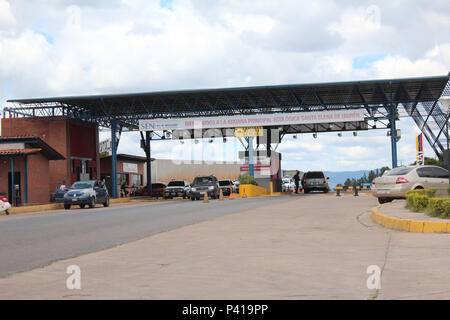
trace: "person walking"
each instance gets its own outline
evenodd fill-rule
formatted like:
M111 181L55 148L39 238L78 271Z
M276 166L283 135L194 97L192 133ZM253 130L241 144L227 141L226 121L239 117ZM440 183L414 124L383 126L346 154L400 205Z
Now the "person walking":
M296 174L293 177L295 184L295 193L298 194L299 186L300 177L299 176L300 172L297 170Z

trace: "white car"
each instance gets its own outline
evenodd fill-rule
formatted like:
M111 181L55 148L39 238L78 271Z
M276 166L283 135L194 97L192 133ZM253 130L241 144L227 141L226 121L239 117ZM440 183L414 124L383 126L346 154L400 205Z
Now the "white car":
M8 216L9 212L10 211L8 211L11 207L10 203L9 203L7 198L3 196L0 196L0 211L5 211Z
M410 190L419 189L436 189L446 192L449 185L448 171L442 167L429 165L423 165L421 166L407 166L397 167L385 173L381 177L375 178L372 184L372 194L378 198L379 203L384 203L392 201L394 199L406 198L406 192Z
M289 177L285 177L283 178L282 179L282 192L292 192L294 189L295 191L295 182L293 178Z

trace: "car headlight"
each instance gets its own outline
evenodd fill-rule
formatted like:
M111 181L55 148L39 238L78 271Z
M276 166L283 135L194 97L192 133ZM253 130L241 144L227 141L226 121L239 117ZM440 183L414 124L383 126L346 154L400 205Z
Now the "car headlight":
M208 190L214 190L214 186L210 186L209 185Z
M69 197L69 195L70 194L66 193L65 192L64 197Z
M196 190L197 189L193 187L194 188L190 188L192 189L190 190L195 192Z
M87 192L85 192L81 195L84 197L88 197L91 195Z

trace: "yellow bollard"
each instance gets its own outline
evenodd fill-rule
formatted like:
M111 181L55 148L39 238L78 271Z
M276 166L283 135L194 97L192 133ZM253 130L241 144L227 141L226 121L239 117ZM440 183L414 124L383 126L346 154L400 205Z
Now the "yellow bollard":
M205 191L204 196L204 201L202 202L207 203L209 202L208 195L207 191Z

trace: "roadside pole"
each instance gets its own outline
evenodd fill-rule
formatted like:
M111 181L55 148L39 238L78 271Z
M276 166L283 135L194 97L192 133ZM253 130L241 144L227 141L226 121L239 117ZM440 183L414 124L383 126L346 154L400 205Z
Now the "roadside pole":
M253 177L254 177L254 170L253 153L253 138L254 137L250 136L248 138L248 145L249 163L249 175Z

